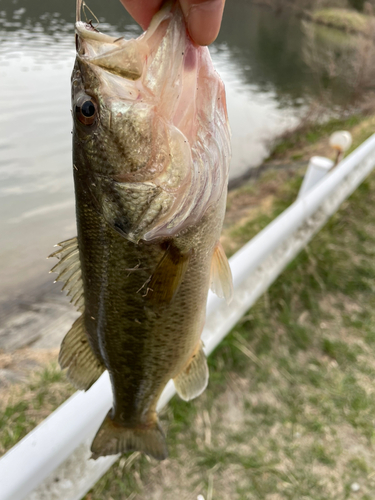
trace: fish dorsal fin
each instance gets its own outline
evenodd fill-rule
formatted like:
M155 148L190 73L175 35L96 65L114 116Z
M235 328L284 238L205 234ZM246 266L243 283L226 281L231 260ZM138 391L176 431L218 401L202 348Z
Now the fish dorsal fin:
M211 265L210 287L213 293L215 293L219 298L224 298L229 305L233 297L233 284L232 275L228 260L226 256L223 248L220 242L218 242L214 250Z
M148 288L148 295L153 303L161 303L170 302L174 297L178 290L185 275L192 253L193 252L184 253L180 252L177 248L170 244L151 277L150 281L147 286Z
M57 244L60 248L51 254L48 258L55 257L59 259L59 262L52 268L50 272L56 272L58 275L55 281L61 281L65 282L63 288L71 298L71 302L77 307L78 311L83 311L84 307L83 285L77 236L75 237Z
M201 340L188 364L180 374L179 374L173 379L176 390L178 394L183 400L188 401L197 397L204 391L208 383L209 374L206 357L203 351L203 345Z
M98 359L91 347L85 330L83 314L75 322L62 341L59 357L59 363L62 369L67 369L67 377L76 388L82 390L87 390L100 376L106 369L101 360Z

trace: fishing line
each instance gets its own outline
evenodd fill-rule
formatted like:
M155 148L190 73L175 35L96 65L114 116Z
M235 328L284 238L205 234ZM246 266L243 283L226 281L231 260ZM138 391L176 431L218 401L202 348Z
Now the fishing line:
M99 26L100 22L96 15L86 3L85 0L82 1L82 6L86 21L89 24L95 29ZM92 26L92 21L91 19L89 20L85 9L87 9L92 15L97 23L96 26Z

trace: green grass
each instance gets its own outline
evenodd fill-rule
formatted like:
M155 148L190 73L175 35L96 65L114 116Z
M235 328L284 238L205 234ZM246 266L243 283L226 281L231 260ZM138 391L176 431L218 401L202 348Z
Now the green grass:
M328 138L334 132L338 130L347 130L361 123L366 118L360 114L354 114L347 118L333 118L326 122L322 123L314 123L301 126L292 132L288 132L278 141L273 150L270 159L287 154L293 149L315 144L323 138ZM294 160L301 159L303 155L300 153L294 153L292 156Z
M329 145L329 138L332 133L338 130L350 130L353 140L352 145L346 153L347 156L374 133L375 129L375 120L374 115L368 114L358 113L345 118L332 118L328 122L320 123L303 122L294 129L282 135L276 142L268 160L272 162L282 160L283 164L287 162L292 163L298 160L301 164L301 160L307 163L310 157L317 154L323 156L335 159L335 153Z
M338 29L353 33L364 33L368 29L369 17L353 10L334 8L324 9L314 11L311 15L311 20L314 22Z
M74 389L69 385L57 364L53 364L46 367L34 375L28 384L16 390L9 398L8 404L4 408L0 408L0 455L12 447L55 409L74 392Z

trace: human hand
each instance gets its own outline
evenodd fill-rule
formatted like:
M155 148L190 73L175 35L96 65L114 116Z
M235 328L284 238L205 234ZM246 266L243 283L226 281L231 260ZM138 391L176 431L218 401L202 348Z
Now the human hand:
M179 0L183 12L185 17L189 33L194 42L200 45L208 45L215 40L219 32L224 8L225 0ZM161 7L163 0L120 0L123 5L136 21L140 24L143 29L147 28L153 16Z

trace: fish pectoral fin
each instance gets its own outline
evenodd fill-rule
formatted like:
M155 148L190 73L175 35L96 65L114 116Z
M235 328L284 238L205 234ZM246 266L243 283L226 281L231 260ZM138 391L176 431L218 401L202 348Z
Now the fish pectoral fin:
M59 357L59 363L62 369L67 369L67 377L70 381L77 389L88 390L91 386L100 376L106 369L101 360L99 360L90 346L84 325L83 314L75 322L62 341Z
M210 287L213 293L215 293L219 298L224 298L229 305L233 297L233 283L231 269L223 248L220 242L218 242L214 250L211 264Z
M55 281L63 281L64 285L62 289L67 291L67 295L71 297L71 302L77 307L78 311L83 311L84 305L83 285L80 260L77 236L58 244L60 248L51 254L48 258L55 257L59 259L59 262L49 271L59 273Z
M164 434L157 420L153 425L145 427L133 427L129 428L115 422L111 418L109 412L96 435L91 446L92 455L91 458L96 459L102 456L114 455L134 451L140 451L159 460L164 460L168 454L166 446Z
M161 303L170 302L174 297L178 290L185 275L192 253L192 251L186 253L182 253L176 248L172 246L169 246L156 268L147 286L148 290L147 295L153 303Z
M188 401L197 397L204 391L208 383L209 374L206 357L203 351L203 345L201 341L198 348L192 357L189 363L185 369L173 379L176 390L178 394L183 400Z

